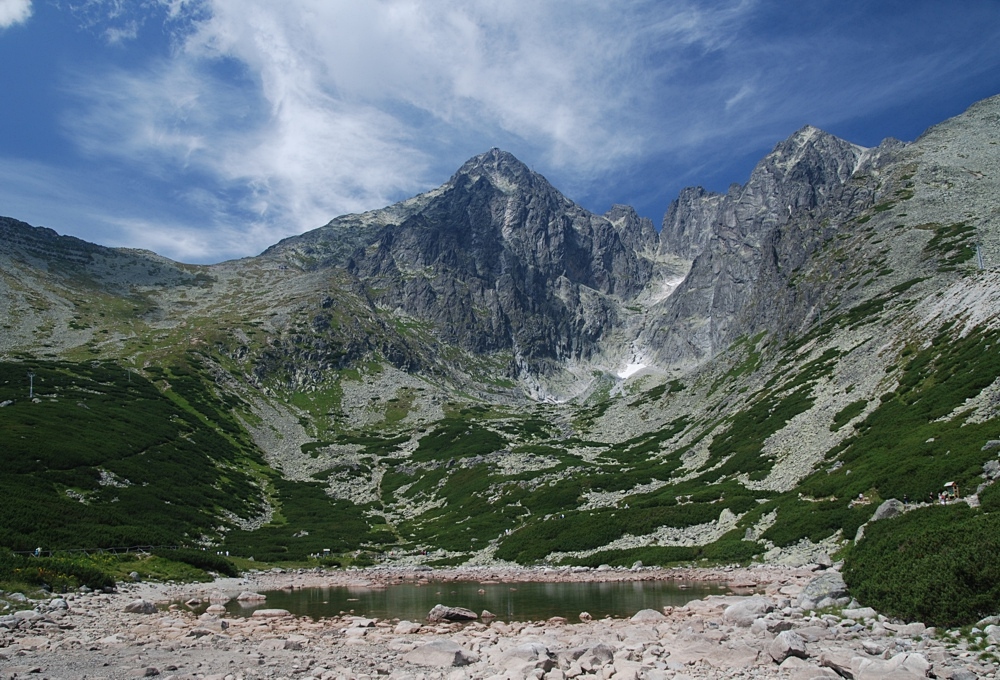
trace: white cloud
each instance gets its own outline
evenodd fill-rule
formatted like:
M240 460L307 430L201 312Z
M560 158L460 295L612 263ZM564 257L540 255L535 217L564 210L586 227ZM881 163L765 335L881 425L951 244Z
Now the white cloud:
M32 11L31 0L0 0L0 29L6 28L26 21L30 18Z
M67 118L67 127L88 153L131 158L151 172L203 171L219 182L218 191L240 194L239 213L253 224L273 224L276 236L313 227L338 214L377 207L426 187L433 162L460 138L482 139L463 152L470 156L505 138L517 139L552 167L583 175L611 167L649 148L651 131L643 120L654 106L659 72L644 65L649 48L716 50L748 7L747 2L722 2L712 9L690 1L668 3L587 1L391 0L361 3L351 0L157 0L170 22L184 32L173 57L149 69L78 77L73 90L87 104ZM106 32L120 41L133 36L141 21L119 0L87 0L87 17L102 7L112 25ZM238 84L219 76L214 66L240 63L245 77Z

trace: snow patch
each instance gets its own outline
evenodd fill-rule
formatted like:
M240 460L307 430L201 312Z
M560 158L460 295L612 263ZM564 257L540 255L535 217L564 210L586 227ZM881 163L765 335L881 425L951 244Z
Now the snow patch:
M641 363L630 363L621 371L616 374L621 379L626 379L647 367L647 364Z

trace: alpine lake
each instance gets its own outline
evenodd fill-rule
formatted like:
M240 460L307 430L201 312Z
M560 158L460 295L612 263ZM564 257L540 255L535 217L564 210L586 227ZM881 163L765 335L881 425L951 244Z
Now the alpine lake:
M453 581L406 583L383 586L338 586L262 591L266 601L247 603L233 600L226 604L227 615L233 617L250 616L257 609L284 609L297 616L306 616L316 619L348 614L371 618L422 621L436 604L469 609L480 615L486 609L502 621L537 621L559 616L576 621L581 612L588 612L594 618L626 618L643 609L661 610L665 606L681 606L692 600L732 592L722 583L667 580L641 581L573 582L535 582L489 583ZM194 611L204 611L206 603Z

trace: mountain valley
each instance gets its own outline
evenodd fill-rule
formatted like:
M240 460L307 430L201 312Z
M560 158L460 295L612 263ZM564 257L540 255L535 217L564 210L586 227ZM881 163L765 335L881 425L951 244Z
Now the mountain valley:
M598 216L576 205L512 155L494 148L470 160L441 187L384 209L341 217L252 257L213 265L184 265L145 251L107 248L0 217L0 415L6 464L0 544L18 551L92 549L139 545L209 547L260 561L302 560L313 554L348 564L380 559L435 565L518 563L585 566L766 561L802 564L887 539L870 520L883 501L897 498L913 510L898 521L971 528L958 551L996 532L1000 510L1000 323L1000 97L993 97L907 143L889 140L869 150L805 126L759 162L747 182L721 194L688 188L668 207L660 230L625 205ZM964 503L937 503L948 481L959 486Z

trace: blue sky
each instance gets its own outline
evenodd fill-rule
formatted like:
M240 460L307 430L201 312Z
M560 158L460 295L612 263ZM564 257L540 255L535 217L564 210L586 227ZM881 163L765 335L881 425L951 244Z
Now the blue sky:
M716 191L746 180L753 165L779 141L807 123L868 147L889 136L906 140L985 97L1000 93L1000 1L990 0L825 1L717 0L0 0L0 213L105 245L148 248L184 262L209 262L255 254L284 237L320 226L336 215L381 207L443 183L466 159L495 146L509 150L581 205L601 214L614 203L630 203L658 225L669 203L685 185L701 185Z

